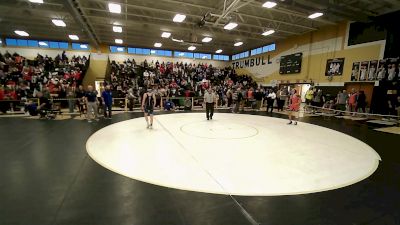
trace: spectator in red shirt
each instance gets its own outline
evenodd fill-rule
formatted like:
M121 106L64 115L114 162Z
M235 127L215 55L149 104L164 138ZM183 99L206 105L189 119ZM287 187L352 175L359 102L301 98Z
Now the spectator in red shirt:
M0 88L0 101L3 100L4 100L5 94L5 92L3 88L1 86Z
M292 124L292 121L293 113L295 113L294 118L294 120L296 119L298 112L300 108L301 100L300 96L298 95L296 89L292 89L292 95L290 96L289 113L289 118L290 122L287 124ZM297 125L297 121L295 121L294 124L295 125Z

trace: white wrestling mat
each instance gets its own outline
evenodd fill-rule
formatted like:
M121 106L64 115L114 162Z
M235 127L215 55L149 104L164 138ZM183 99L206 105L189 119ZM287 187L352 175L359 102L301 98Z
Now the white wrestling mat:
M269 117L239 114L216 113L213 120L207 121L204 113L183 113L156 116L153 129L147 129L144 118L131 119L105 127L92 135L86 145L89 155L98 163L108 169L125 176L141 181L157 185L184 190L229 195L258 196L291 195L317 192L341 188L358 182L370 176L378 167L380 156L368 145L348 135L326 128L301 122L296 126L287 124L287 120Z

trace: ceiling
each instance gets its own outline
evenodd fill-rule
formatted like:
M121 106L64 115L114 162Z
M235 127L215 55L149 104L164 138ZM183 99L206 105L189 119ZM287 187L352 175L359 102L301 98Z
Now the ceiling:
M400 10L400 1L396 0L275 0L279 4L272 9L262 8L263 0L111 0L44 0L43 4L32 3L27 0L0 0L0 34L5 37L15 37L14 30L23 30L29 33L31 38L47 40L68 40L68 34L77 34L80 38L80 42L88 42L93 46L104 44L115 45L114 40L118 38L123 39L125 45L135 47L144 47L153 48L155 41L163 44L162 49L180 50L186 51L190 43L179 43L160 37L163 31L171 32L173 37L197 44L196 51L213 53L218 49L223 49L223 54L231 54L259 47L290 36L303 34L318 29L323 26L332 25L344 20L357 21L367 21L373 17L395 11ZM122 14L116 14L108 12L108 6L110 2L122 4ZM183 23L176 23L171 20L178 13L188 15ZM223 26L232 20L238 23L238 27L230 31L224 30ZM51 23L51 19L63 19L68 27L57 27ZM114 33L111 28L115 22L123 27L123 33ZM307 16L318 11L323 12L325 16L312 20ZM269 36L262 36L261 32L274 28L275 33ZM208 36L214 39L209 43L201 43L202 38ZM239 47L232 46L237 41L243 41L243 45ZM199 23L203 18L204 23L201 27Z

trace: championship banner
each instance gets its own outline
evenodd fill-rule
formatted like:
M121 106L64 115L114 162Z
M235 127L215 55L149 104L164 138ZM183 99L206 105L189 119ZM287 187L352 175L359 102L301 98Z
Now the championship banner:
M378 60L373 60L371 61L370 61L369 65L368 80L371 81L376 80L377 78L377 74Z
M387 71L386 66L387 60L385 59L381 59L383 60L379 60L378 68L377 73L377 78L378 80L382 80L385 79Z
M344 62L344 58L338 58L334 59L329 59L327 60L325 76L339 76L343 75Z
M360 66L360 62L354 62L352 66L351 81L358 81L359 77Z
M361 61L360 70L359 81L365 81L367 78L368 71L369 67L369 61L363 61L362 63Z

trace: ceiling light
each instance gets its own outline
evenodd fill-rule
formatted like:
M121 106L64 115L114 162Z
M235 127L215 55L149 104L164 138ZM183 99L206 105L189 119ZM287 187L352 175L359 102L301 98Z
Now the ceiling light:
M55 24L57 26L62 27L66 27L66 25L64 21L59 19L54 19L52 20L53 24Z
M108 7L110 12L113 13L121 13L121 6L120 4L110 3L109 2Z
M231 22L227 24L224 26L224 29L229 30L231 30L238 26L238 24L233 22Z
M151 54L155 54L156 52L156 50L151 50Z
M180 43L184 42L184 41L180 39L176 39L172 38L172 41L176 42L180 42Z
M266 2L262 5L262 6L266 8L272 8L276 6L277 4L277 3L269 1L268 1Z
M82 45L81 43L80 48L85 49L89 48L88 47L87 45L83 44Z
M244 43L242 42L237 42L233 45L237 47L242 45Z
M263 36L267 36L272 34L276 32L273 30L267 30L269 31L264 31L266 32L262 33Z
M29 2L36 3L41 3L42 5L43 1L44 0L29 0Z
M115 43L120 44L124 43L123 42L123 40L121 39L115 39Z
M156 43L155 42L154 47L161 47L162 45L162 43Z
M222 52L224 50L220 49L219 49L215 52L218 54Z
M113 31L118 33L122 33L122 27L120 26L113 26Z
M210 37L206 37L202 39L202 42L206 42L206 43L211 41L213 39Z
M193 51L197 48L194 46L190 46L189 48L188 46L188 50Z
M69 35L69 38L73 40L79 40L79 37L76 35Z
M180 14L176 14L173 19L174 22L183 22L185 20L186 16L187 15Z
M40 46L47 46L49 45L45 42L41 41L38 43Z
M119 47L118 46L117 51L122 52L124 51L124 48L123 47Z
M317 12L318 13L314 13L308 16L308 18L313 19L314 19L323 15L323 13Z
M18 30L15 30L14 32L19 35L22 36L29 36L29 34L27 32Z
M171 33L167 32L163 32L161 36L163 38L169 38L171 35Z

